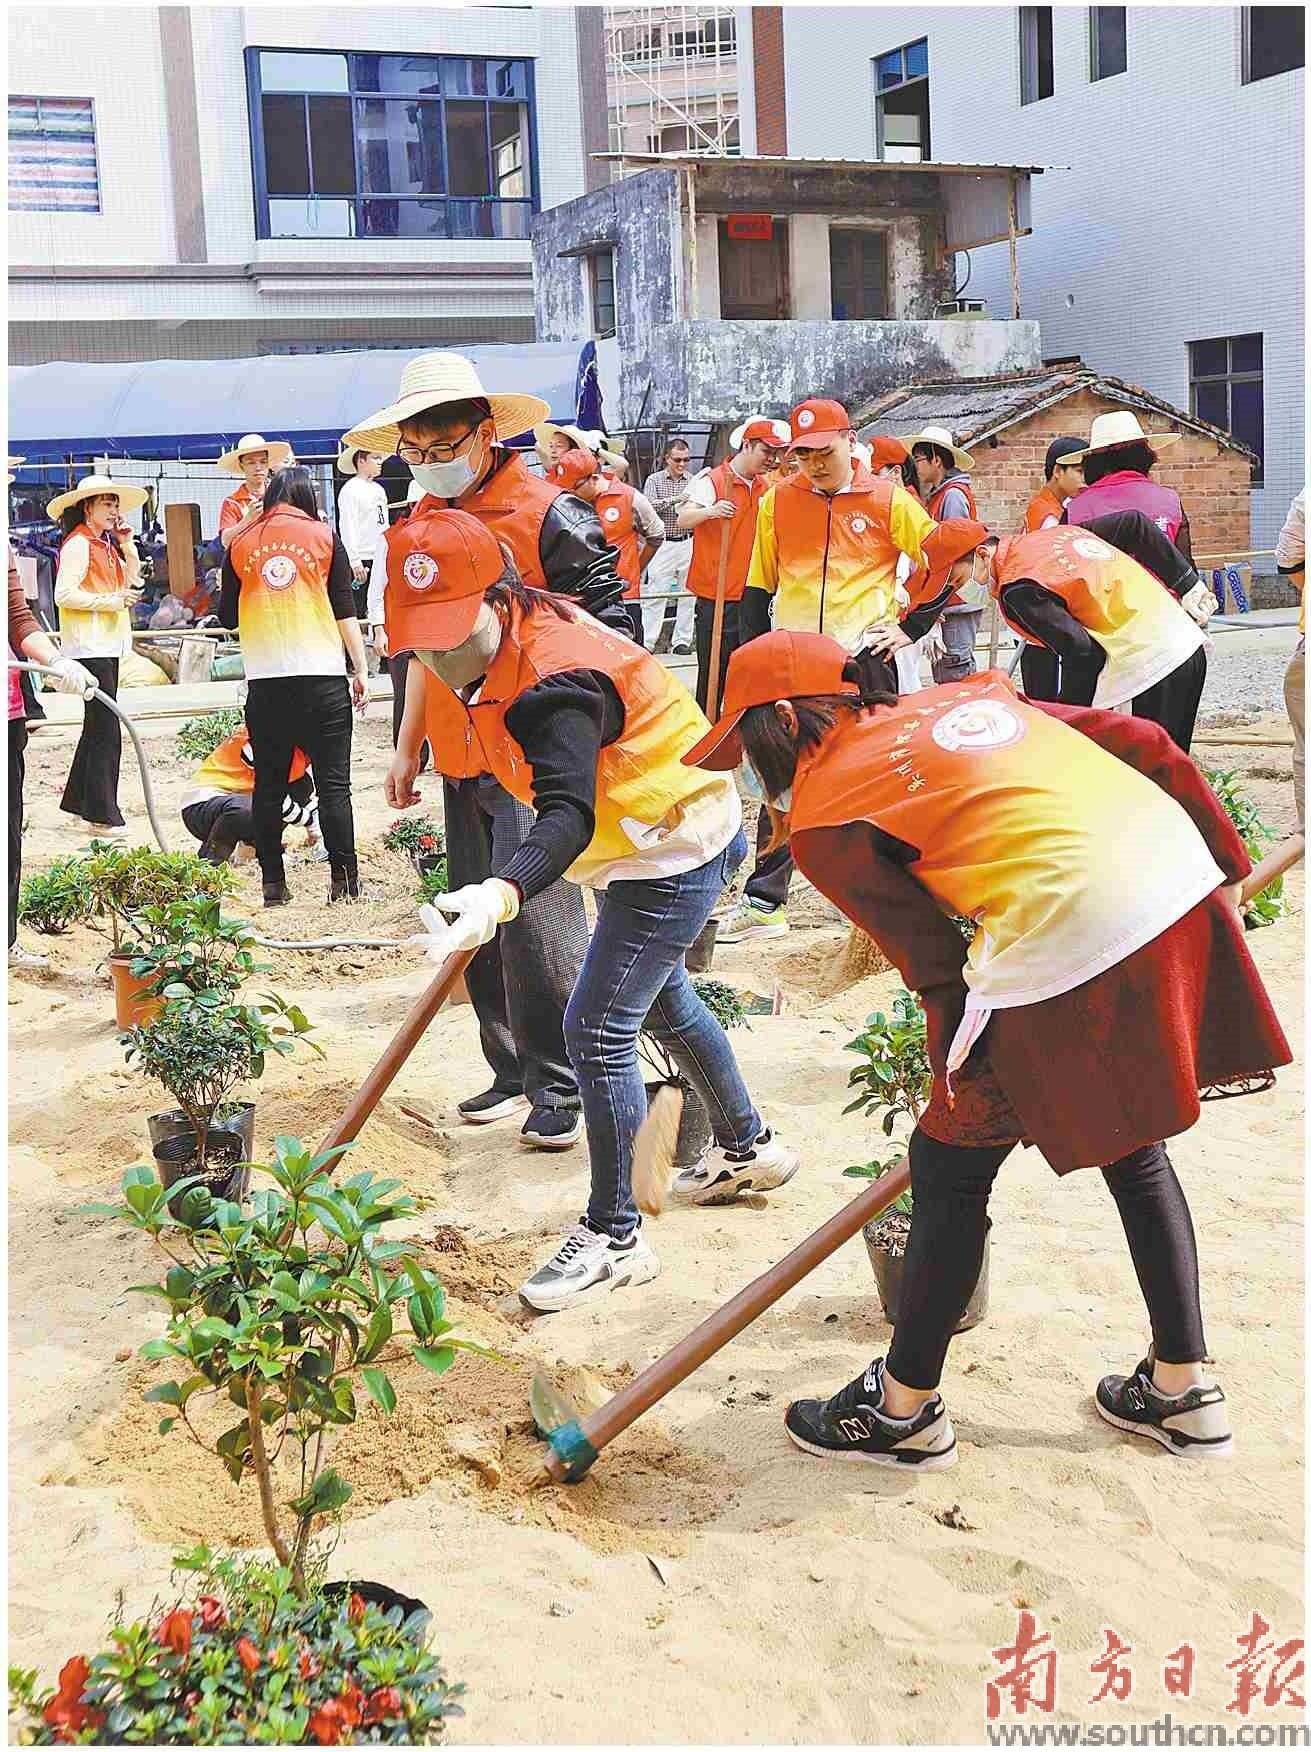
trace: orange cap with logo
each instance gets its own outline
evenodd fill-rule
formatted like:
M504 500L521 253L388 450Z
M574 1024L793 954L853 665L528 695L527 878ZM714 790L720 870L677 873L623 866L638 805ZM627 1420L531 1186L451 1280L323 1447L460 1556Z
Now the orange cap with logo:
M876 470L889 466L902 466L910 459L910 453L906 446L897 438L885 435L879 435L870 440L871 469Z
M683 763L720 771L734 769L744 758L738 724L744 713L753 706L794 698L841 693L860 694L858 683L843 678L851 656L841 644L825 635L805 632L778 631L756 637L736 650L729 660L722 710L713 728L682 756Z
M841 403L828 399L808 399L794 409L789 417L790 441L792 449L825 446L835 437L843 435L851 430L850 417Z
M568 451L549 471L549 478L567 491L571 491L582 482L596 476L600 470L598 460L592 452L574 448Z
M504 575L508 560L494 536L473 515L453 509L425 510L421 504L404 523L397 526L389 542L386 620L391 649L452 650L471 635L486 591Z
M928 574L928 585L931 592L940 589L952 564L974 551L990 535L986 525L974 519L948 519L937 525L925 537L921 546L922 559Z

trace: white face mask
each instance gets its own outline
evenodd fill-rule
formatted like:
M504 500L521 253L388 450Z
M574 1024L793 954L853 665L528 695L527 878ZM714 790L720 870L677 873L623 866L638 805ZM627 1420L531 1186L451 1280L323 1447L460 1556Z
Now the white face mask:
M448 651L440 652L418 650L414 653L422 664L450 687L456 689L464 688L485 675L500 645L502 634L500 618L490 604L483 602L472 633L462 644Z
M468 458L459 457L445 463L410 465L413 478L426 493L444 499L457 499L473 485L476 479L476 472Z

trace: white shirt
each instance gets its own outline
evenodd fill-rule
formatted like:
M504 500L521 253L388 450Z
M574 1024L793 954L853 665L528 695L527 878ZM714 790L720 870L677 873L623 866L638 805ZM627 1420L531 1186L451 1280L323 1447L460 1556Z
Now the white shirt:
M1290 570L1305 564L1305 512L1306 490L1302 489L1293 500L1286 519L1276 543L1275 556L1277 566Z
M109 608L105 594L81 588L90 567L90 548L86 536L74 533L65 540L59 552L54 594L57 608L73 612L61 617L61 655L77 658L123 658L132 653L131 624L123 597L109 597L115 607ZM125 553L119 550L124 564L124 591L134 591L140 584L140 558L134 540Z
M696 474L690 483L683 502L687 506L710 509L719 501L709 469ZM728 465L741 484L746 485L750 484L741 474L736 465L737 458L731 458Z
M356 476L349 479L342 488L337 500L338 522L340 538L352 565L368 564L372 559L380 536L388 528L388 504L386 492L378 481L368 481Z

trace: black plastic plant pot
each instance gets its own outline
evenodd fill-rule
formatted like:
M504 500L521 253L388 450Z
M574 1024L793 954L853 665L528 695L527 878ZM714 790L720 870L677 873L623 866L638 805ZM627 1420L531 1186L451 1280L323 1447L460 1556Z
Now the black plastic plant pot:
M713 1140L712 1130L705 1104L695 1090L686 1084L681 1084L684 1100L680 1119L675 1156L675 1169L680 1170L696 1166L702 1159ZM665 1085L663 1081L650 1081L645 1084L648 1106L656 1091Z
M716 942L719 922L718 918L712 917L707 922L698 936L686 951L685 964L688 971L694 973L704 973L711 969Z
M245 1160L249 1161L253 1155L255 1107L253 1101L228 1105L211 1127L211 1136L216 1131L238 1131L242 1140ZM181 1136L194 1137L194 1129L185 1112L178 1108L148 1116L147 1121L152 1149L167 1139Z
M863 1234L873 1270L884 1316L890 1326L896 1327L905 1261L905 1254L893 1255L880 1245L871 1231L877 1231L877 1221L864 1227ZM979 1277L960 1321L955 1329L957 1333L969 1330L985 1320L989 1308L990 1233L991 1225L989 1221Z
M240 1203L248 1192L250 1180L250 1147L244 1113L231 1120L217 1122L209 1128L204 1171L198 1168L198 1137L191 1125L154 1145L153 1156L162 1185L168 1187L199 1172L203 1173L203 1184L213 1198ZM180 1200L169 1200L170 1214L180 1219Z
M358 1595L367 1605L374 1605L384 1612L399 1607L405 1620L418 1612L430 1617L430 1610L425 1602L402 1594L381 1583L351 1580L327 1582L322 1589L323 1598L336 1602L352 1594Z
M446 855L443 851L427 853L416 852L412 854L412 863L417 873L421 878L439 867Z

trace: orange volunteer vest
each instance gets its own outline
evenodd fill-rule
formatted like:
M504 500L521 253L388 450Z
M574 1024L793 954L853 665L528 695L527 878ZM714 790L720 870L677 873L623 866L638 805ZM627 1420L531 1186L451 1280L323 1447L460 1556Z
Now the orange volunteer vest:
M873 624L895 624L898 616L895 592L900 551L892 541L889 525L894 485L857 466L850 488L831 496L819 492L800 474L774 488L773 517L778 556L778 583L774 612L775 629L826 633L854 651L865 628Z
M1026 509L1024 528L1027 533L1039 531L1050 518L1059 523L1064 506L1050 487L1044 487L1030 502Z
M1071 614L1104 648L1108 659L1099 676L1093 704L1104 709L1125 704L1171 673L1204 643L1204 635L1172 594L1146 568L1081 526L1059 526L1006 540L1000 543L993 561L993 588L1008 624L1030 644L1041 643L1005 615L1004 586L1022 579L1032 579L1061 599Z
M333 534L325 524L295 508L280 504L242 531L229 546L229 558L239 580L238 627L246 679L344 674L345 654L328 595L327 582L333 551Z
M1002 1008L1037 1003L1082 985L1162 933L1225 880L1188 815L1164 790L1077 731L1020 700L1005 674L993 670L965 681L920 691L897 705L842 718L814 755L799 765L790 810L791 832L866 820L918 849L907 869L947 912L973 918L979 927L963 970L971 1008Z
M220 533L240 522L254 497L248 486L243 482L241 486L223 500L220 508L219 519L219 529Z
M520 802L532 804L534 776L530 760L507 728L505 715L519 697L546 676L581 667L600 672L613 681L625 711L624 729L617 741L602 750L598 761L594 837L566 874L571 881L602 889L616 879L643 879L695 869L724 849L740 826L740 806L731 776L682 765L682 757L709 727L688 691L656 660L631 641L569 607L565 618L544 607L527 613L512 604L503 639L474 704L468 704L426 668L423 672L426 730L437 771L451 780L489 773Z
M725 602L739 602L744 594L754 540L759 504L769 486L763 478L757 477L748 482L741 479L726 460L708 471L716 498L730 501L735 507L734 515L728 522L728 552L725 570ZM725 525L720 519L707 519L692 531L692 553L686 587L694 596L713 602L716 596L720 556Z
M617 551L616 572L624 583L623 598L632 601L640 596L639 540L633 513L634 489L606 473L604 488L594 502L594 509L600 522L605 540Z
M410 551L423 549L416 532L421 531L424 506L444 510L451 504L477 518L513 555L521 579L532 588L550 590L542 568L540 549L541 528L547 511L563 489L531 472L519 455L512 455L509 461L496 470L482 488L455 503L437 499L421 501L403 525L394 526L388 535L389 569L391 565L392 539L400 527L410 530Z
M109 637L120 640L124 654L131 650L131 623L129 611L124 607L118 611L82 609L63 607L59 609L59 623L65 646L72 651L83 639L100 640ZM66 539L80 535L87 540L89 551L88 569L80 587L90 592L107 595L121 593L127 588L126 569L116 543L113 550L84 523L79 523Z

